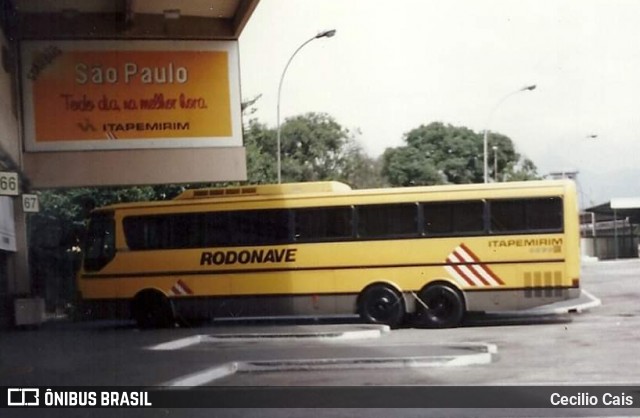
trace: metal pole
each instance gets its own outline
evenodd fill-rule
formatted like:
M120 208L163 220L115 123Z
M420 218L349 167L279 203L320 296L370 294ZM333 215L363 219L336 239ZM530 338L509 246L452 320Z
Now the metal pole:
M614 218L614 255L615 259L618 259L619 255L618 241L618 237L617 216L617 210L613 208Z
M592 229L593 245L594 257L598 258L597 245L597 237L596 220L596 216L595 212L591 212L592 224Z
M494 156L494 181L496 182L500 181L498 179L497 160L497 152L498 148L497 146L493 146Z
M328 30L322 32L307 40L298 47L290 57L283 70L279 83L277 101L277 181L279 185L281 182L281 137L280 114L280 103L282 86L286 72L293 59L302 48L313 40L324 37L330 37L335 36L336 30Z

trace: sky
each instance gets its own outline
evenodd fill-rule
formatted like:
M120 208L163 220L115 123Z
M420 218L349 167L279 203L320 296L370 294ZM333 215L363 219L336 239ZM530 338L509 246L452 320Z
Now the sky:
M327 112L343 126L357 133L356 138L371 157L378 157L388 147L403 146L403 135L417 126L437 121L483 132L486 128L509 136L520 153L534 161L540 174L564 170L577 170L583 206L602 203L613 197L640 196L640 76L640 0L626 0L261 0L239 39L242 98L248 100L260 94L255 117L272 127L276 126L278 84L287 60L301 44L323 30L336 29L335 37L316 39L305 46L295 57L285 75L281 96L281 119L308 112ZM511 94L532 83L537 89Z

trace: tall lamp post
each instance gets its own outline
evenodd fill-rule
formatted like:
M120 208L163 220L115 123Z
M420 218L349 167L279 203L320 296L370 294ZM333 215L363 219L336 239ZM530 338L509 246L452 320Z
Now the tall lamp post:
M488 183L488 148L489 128L489 124L493 115L499 106L510 97L518 93L525 91L530 91L535 89L537 85L529 85L510 93L505 96L495 105L490 114L488 119L487 126L484 131L483 150L484 161L483 168L484 179L484 183Z
M492 148L494 152L494 181L497 182L498 182L497 160L498 158L498 146L493 146Z
M280 114L280 102L282 85L287 70L293 59L302 48L313 40L321 38L329 38L334 36L337 30L333 29L321 32L301 44L293 53L285 66L280 79L278 88L277 107L277 180L279 185L281 182L281 137Z

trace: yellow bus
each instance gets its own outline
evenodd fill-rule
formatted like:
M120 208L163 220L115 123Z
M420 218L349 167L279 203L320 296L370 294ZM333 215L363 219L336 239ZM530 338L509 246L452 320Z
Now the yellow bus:
M408 317L427 327L453 327L460 324L466 312L487 312L520 310L578 297L580 268L578 208L574 183L570 181L535 181L525 182L353 190L339 182L298 183L187 190L171 201L118 204L94 210L90 219L82 267L77 278L84 311L96 317L115 316L134 318L141 327L172 325L179 319L247 316L359 314L364 321L399 327Z

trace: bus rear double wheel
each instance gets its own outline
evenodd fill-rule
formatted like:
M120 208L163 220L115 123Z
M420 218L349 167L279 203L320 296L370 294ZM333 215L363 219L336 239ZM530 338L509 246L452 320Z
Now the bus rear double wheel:
M358 299L358 313L363 321L370 323L386 325L392 328L400 326L403 322L406 312L404 300L400 292L390 285L381 283L369 286L362 291Z
M420 300L416 301L415 323L420 326L431 328L449 328L459 326L461 323L465 313L465 303L463 297L459 291L448 284L440 283L435 283L424 288L416 295Z
M156 328L165 328L173 326L175 322L175 315L173 306L171 302L165 295L158 291L154 290L144 290L136 295L132 302L132 315L138 326L143 329Z

